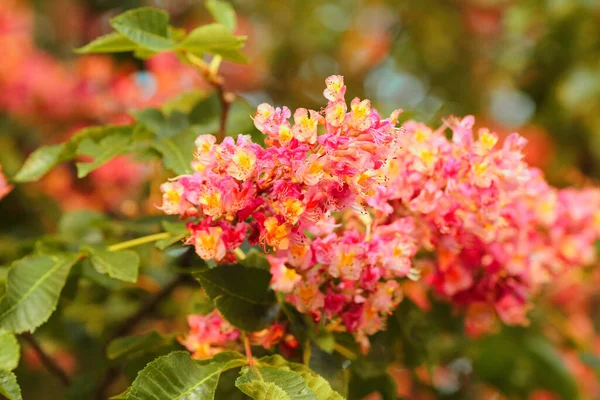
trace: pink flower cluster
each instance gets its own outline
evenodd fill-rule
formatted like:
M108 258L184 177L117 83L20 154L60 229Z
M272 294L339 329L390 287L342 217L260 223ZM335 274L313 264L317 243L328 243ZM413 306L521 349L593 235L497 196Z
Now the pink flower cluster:
M180 343L193 353L193 357L199 359L209 358L218 353L227 349L238 349L241 345L240 340L240 331L227 322L217 311L213 311L205 315L189 315L187 319L190 330L186 336L179 338ZM249 333L247 336L250 343L254 345L259 345L266 349L270 349L281 341L289 342L295 339L286 333L282 325L275 323L270 327L258 332Z
M400 110L383 120L367 100L353 99L349 108L344 98L346 88L340 75L326 79L326 107L320 111L297 109L293 115L290 110L261 103L254 118L255 126L267 136L265 149L252 142L248 136L226 139L219 145L211 134L198 137L193 174L178 177L162 185L163 211L189 220L190 235L187 241L203 259L227 263L236 259L234 252L245 240L264 247L271 269L273 290L283 293L299 311L324 320L327 330L352 332L365 349L368 345L367 336L385 328L386 318L402 299L401 278L419 279L420 274L439 293L458 305L472 306L472 331L488 325L485 310L509 324L525 324L529 298L539 285L570 265L586 265L594 260L593 243L600 235L600 191L555 190L545 182L540 171L523 162L524 139L513 133L499 146L497 135L483 128L473 135L474 117L450 118L437 131L416 122L407 122L401 130L395 127Z
M371 198L368 203L379 211L378 216L383 222L393 218L414 218L416 229L413 234L420 247L432 253L434 257L417 261L424 270L432 270L426 281L456 304L473 306L472 311L485 309L484 304L494 309L503 322L510 324L526 324L530 296L538 287L567 268L588 265L595 260L594 242L600 237L600 191L596 189L577 190L571 189L558 190L548 185L539 170L530 167L523 161L522 150L526 140L516 134L509 135L500 147L497 135L481 128L475 137L472 131L473 117L461 119L451 118L437 131L413 122L405 124L406 133L401 139L402 150L389 165L387 173L390 183L379 197ZM451 140L444 134L448 127L451 131ZM482 313L472 313L480 318Z
M386 179L383 168L396 151L401 131L395 127L400 111L394 112L390 118L382 119L368 100L353 99L349 109L344 99L346 88L340 75L328 78L324 95L329 101L323 111L301 109L295 110L292 123L290 109L261 104L254 118L255 126L266 135L266 149L251 142L250 137L241 135L235 141L229 137L218 145L213 135L202 135L197 140L193 175L181 176L162 185L164 213L200 220L189 224L191 234L188 241L202 258L223 262L236 260L233 253L246 239L271 251L270 262L274 289L289 294L290 299L302 312L318 312L324 308L326 317L341 321L349 331L365 330L372 334L383 325L381 316L390 312L400 299L399 286L395 279L407 275L410 270L410 259L416 251L414 240L406 234L412 230L411 220L401 220L368 232L364 229L369 215L366 210L367 199L384 189ZM353 229L347 224L341 233L332 215L347 212L358 216Z

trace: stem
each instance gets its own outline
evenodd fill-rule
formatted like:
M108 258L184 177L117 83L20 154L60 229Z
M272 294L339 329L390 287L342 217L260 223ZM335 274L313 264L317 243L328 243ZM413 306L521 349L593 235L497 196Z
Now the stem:
M31 333L27 332L21 335L21 337L36 353L44 366L50 373L54 375L60 380L63 385L68 386L70 383L70 379L65 371L57 364L55 360L45 353L39 344Z
M240 261L245 259L246 257L245 253L240 248L236 248L234 251L234 253L238 259Z
M227 120L231 104L235 98L234 94L226 91L224 87L224 79L218 75L218 70L220 66L222 59L220 56L214 56L209 66L200 58L190 53L184 53L188 59L196 68L205 80L215 88L217 92L221 106L220 125L219 131L217 135L217 142L221 143L225 136Z
M245 351L248 361L248 365L253 366L255 366L255 361L253 358L250 343L248 338L244 331L243 333L242 331L242 336L243 338Z
M222 142L225 137L226 133L226 129L227 119L229 113L230 107L232 100L233 94L225 92L224 88L221 84L217 86L217 91L219 95L221 106L220 128L217 137L218 142Z
M163 232L161 233L155 234L142 237L123 242L108 246L108 251L117 251L156 241L163 239L170 238L174 234L167 232Z
M308 367L310 363L311 355L312 352L310 340L307 340L305 346L305 348L303 354L303 364Z
M356 354L349 349L337 343L334 346L334 350L336 351L345 357L350 360L354 360L357 358Z

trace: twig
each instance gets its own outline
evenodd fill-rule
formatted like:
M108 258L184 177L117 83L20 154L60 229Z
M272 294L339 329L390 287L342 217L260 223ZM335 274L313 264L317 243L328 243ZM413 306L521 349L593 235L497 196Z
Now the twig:
M169 238L173 236L173 234L169 232L163 232L146 236L119 243L107 247L109 251L117 251L144 244L157 241L163 239Z
M253 357L249 340L247 336L243 331L242 334L244 345L246 356L248 361L248 365L253 366L255 366L255 361Z
M56 361L46 354L37 341L31 333L26 332L21 335L21 337L36 353L44 366L49 372L57 377L61 381L63 385L68 386L70 383L70 379L67 374L56 362Z
M235 98L234 94L225 90L224 85L224 80L218 73L221 60L220 56L215 56L211 65L207 65L202 59L190 53L185 53L188 59L196 68L205 80L215 88L217 92L221 106L220 125L217 140L220 143L225 138L227 121L231 105Z

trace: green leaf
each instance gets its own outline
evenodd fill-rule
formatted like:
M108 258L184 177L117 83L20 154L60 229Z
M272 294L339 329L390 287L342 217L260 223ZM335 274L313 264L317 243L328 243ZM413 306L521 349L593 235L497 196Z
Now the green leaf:
M17 367L19 362L20 356L20 347L15 335L0 330L0 370L4 370L11 371Z
M62 144L41 147L37 149L32 153L29 156L22 167L14 177L14 180L18 182L28 182L37 180L47 173L51 169L58 164L70 158L74 155L73 149L69 148L66 143L60 143Z
M46 322L56 307L61 292L71 268L80 259L77 254L64 253L55 255L39 255L29 256L14 262L8 273L7 286L7 293L0 303L0 327L10 332L19 333L27 331L33 332L39 326Z
M210 269L206 267L194 273L194 277L199 281L222 315L235 326L246 331L257 331L263 329L272 323L280 310L274 294L269 287L271 276L268 271L236 264L229 264L220 266Z
M226 27L232 32L235 28L237 23L237 19L235 11L231 5L225 1L219 0L207 0L205 5L215 20Z
M183 41L179 43L178 48L189 52L201 57L205 53L220 55L225 59L233 62L244 63L248 61L246 56L241 52L246 36L234 36L229 29L221 24L208 24L197 28L190 32Z
M192 360L188 352L171 352L165 356L160 357L150 363L138 374L126 396L127 399L146 400L162 400L166 399L193 400L213 399L220 375L223 371L241 366L246 363L246 359L239 353L227 353L216 356L212 359L199 362Z
M107 357L112 360L147 350L152 350L155 348L171 343L172 339L163 337L155 331L149 333L144 335L130 336L116 339L110 342L107 348Z
M577 386L577 382L554 347L544 337L530 336L525 339L525 345L530 357L534 364L537 378L544 387L560 395L561 398L568 399L576 399L580 398Z
M93 267L101 274L106 274L113 278L128 282L134 283L137 281L140 259L138 253L132 250L110 251L105 248L86 246L81 249L85 251L90 255Z
M133 131L133 127L127 126L119 129L115 128L107 132L109 134L96 142L90 138L84 138L79 144L77 151L77 155L84 155L93 157L93 162L79 162L76 164L79 178L85 177L92 171L119 155L128 152L131 143Z
M328 382L323 378L306 366L302 364L290 362L278 355L272 355L274 356L265 357L260 359L261 363L265 363L281 369L285 369L290 370L300 375L306 382L309 388L315 393L318 400L342 400L343 398L340 394L333 390Z
M240 377L236 381L236 385L242 392L256 400L317 400L317 395L308 385L301 375L286 368L281 368L266 366L267 367L243 367Z
M193 160L193 150L195 147L194 143L197 136L192 130L187 130L172 138L162 137L156 137L152 144L153 148L159 152L162 155L164 166L176 174L179 175L190 173L191 169L190 165Z
M149 7L144 7L128 11L113 18L110 21L111 26L117 31L141 47L148 50L158 52L165 51L173 48L175 43L172 39L168 37L169 16L167 12Z
M246 267L256 268L268 271L270 271L270 265L264 254L253 247L246 255L245 259L239 262L242 265Z
M188 126L187 116L182 112L175 110L166 116L161 110L152 108L147 108L140 110L131 112L132 116L149 130L158 136L163 137L172 137L185 130Z
M34 181L40 178L55 166L62 162L73 159L77 154L77 149L80 142L86 139L91 139L95 141L99 141L108 136L132 132L133 126L117 126L107 125L82 129L72 136L68 142L50 146L44 146L39 148L29 155L24 164L13 179L19 182L25 182Z
M97 53L113 53L134 51L137 47L137 45L121 33L117 32L98 37L88 44L80 48L74 50L74 52L78 54Z
M89 243L100 242L103 238L102 230L99 228L107 219L105 215L96 211L86 210L74 210L63 215L59 222L59 233L70 240Z
M21 391L16 379L16 376L11 372L4 370L0 370L0 395L4 396L9 400L22 400Z

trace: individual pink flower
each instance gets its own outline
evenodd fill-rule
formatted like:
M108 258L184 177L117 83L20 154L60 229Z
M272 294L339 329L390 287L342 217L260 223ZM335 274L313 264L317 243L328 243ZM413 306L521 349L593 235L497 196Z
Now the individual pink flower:
M3 175L2 171L2 167L0 164L0 200L6 196L11 192L13 187L9 184L7 178Z

